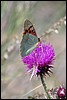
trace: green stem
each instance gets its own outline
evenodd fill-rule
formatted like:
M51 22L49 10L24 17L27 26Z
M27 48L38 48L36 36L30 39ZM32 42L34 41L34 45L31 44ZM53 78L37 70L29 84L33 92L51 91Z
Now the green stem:
M51 98L47 90L47 88L43 78L43 75L40 75L42 84L43 84L43 86L47 96L47 99L51 99Z

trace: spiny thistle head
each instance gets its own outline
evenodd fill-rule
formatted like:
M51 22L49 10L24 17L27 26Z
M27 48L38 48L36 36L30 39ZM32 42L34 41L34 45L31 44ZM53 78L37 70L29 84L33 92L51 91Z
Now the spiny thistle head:
M55 56L54 48L53 47L50 43L48 44L39 43L37 47L28 55L22 58L22 60L24 63L25 65L26 63L29 72L31 73L31 79L32 77L32 76L37 75L37 76L41 74L44 75L48 74L49 75L48 71L49 72L53 72L49 69L53 68L53 63Z

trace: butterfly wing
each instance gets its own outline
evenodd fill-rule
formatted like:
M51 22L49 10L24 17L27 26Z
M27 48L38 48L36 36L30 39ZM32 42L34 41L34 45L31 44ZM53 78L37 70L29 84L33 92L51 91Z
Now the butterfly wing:
M25 20L24 25L24 34L27 34L28 33L36 36L37 38L37 35L35 29L33 25L29 20Z
M26 20L24 23L24 29L23 38L21 42L20 48L21 56L23 57L31 53L34 48L35 50L36 45L34 44L36 44L40 41L39 40L37 36L34 28L32 24L29 20Z
M21 52L21 56L23 57L31 53L31 51L35 48L35 44L38 42L38 38L37 37L32 35L28 33L25 35L24 36L24 37L21 42L20 50ZM28 50L31 49L30 51Z

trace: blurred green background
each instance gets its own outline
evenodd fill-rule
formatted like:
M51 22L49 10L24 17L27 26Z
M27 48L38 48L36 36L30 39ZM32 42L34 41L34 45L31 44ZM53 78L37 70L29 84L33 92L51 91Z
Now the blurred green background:
M20 48L20 44L22 37L22 33L25 19L28 19L33 23L38 36L39 37L41 37L41 40L44 41L46 41L45 40L51 42L55 49L56 57L54 65L53 74L51 74L51 78L47 76L45 80L47 84L47 86L50 90L53 87L55 87L61 84L65 84L63 85L66 86L66 26L63 24L60 29L58 35L57 33L53 33L49 35L48 34L48 39L46 40L45 37L46 36L42 37L41 36L46 33L44 32L47 30L55 23L66 15L66 2L64 1L1 1L1 98L8 99L12 99L10 98L17 99L21 98L20 99L26 98L30 95L32 95L37 92L42 93L44 92L44 90L41 84L40 78L33 78L30 82L30 75L28 74L26 74L26 70L24 65L22 61L21 62ZM39 86L41 87L38 87ZM39 88L36 88L37 87Z

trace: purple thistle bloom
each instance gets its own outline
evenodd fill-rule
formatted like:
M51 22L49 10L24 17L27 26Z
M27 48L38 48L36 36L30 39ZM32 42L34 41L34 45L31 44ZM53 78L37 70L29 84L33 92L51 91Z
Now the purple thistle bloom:
M28 55L22 58L22 61L25 62L23 63L27 65L28 71L30 71L32 75L31 74L31 79L33 75L37 75L37 76L41 74L45 74L43 75L48 74L49 75L48 71L53 72L49 69L53 67L52 66L54 60L55 54L53 46L51 44L47 44L39 43L37 47Z
M61 86L61 87L58 88L57 93L58 97L62 99L65 98L66 98L66 89L65 88Z

